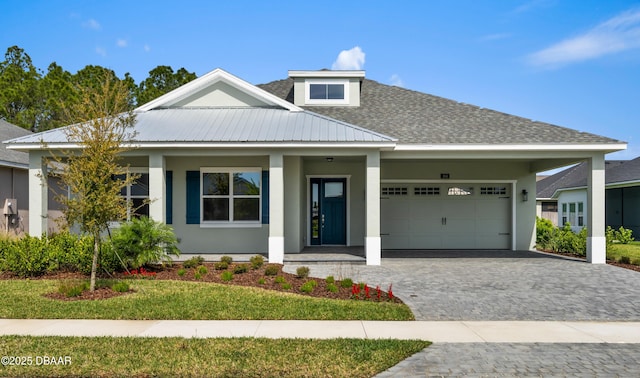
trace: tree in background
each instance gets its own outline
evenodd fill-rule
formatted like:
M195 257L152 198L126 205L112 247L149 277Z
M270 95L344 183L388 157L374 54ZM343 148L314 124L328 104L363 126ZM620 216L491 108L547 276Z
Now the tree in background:
M64 113L65 106L69 107L78 102L78 94L75 89L73 83L73 75L54 62L49 65L47 73L40 81L39 89L43 100L43 105L40 116L36 131L43 131L64 126L66 121Z
M189 72L184 68L181 68L174 73L173 69L169 66L160 65L150 71L149 72L149 77L140 83L137 89L137 104L141 105L153 100L195 79L196 77L195 73Z
M66 220L69 225L77 225L81 231L92 236L94 241L94 252L91 272L90 291L95 290L97 264L101 246L101 236L107 229L110 222L124 220L127 212L127 203L120 194L122 188L133 183L136 177L126 174L128 168L121 165L121 154L130 148L134 137L133 126L135 122L135 115L131 107L131 90L126 81L116 80L110 70L91 70L91 85L79 83L76 87L78 100L63 108L66 119L71 125L64 129L67 140L77 144L77 149L52 153L52 169L73 195L58 195L57 200L63 204ZM101 82L99 86L92 85Z
M33 131L37 129L38 118L40 115L42 107L42 98L39 92L38 86L41 75L33 65L30 56L17 46L12 46L7 49L4 61L0 62L0 117L11 123Z

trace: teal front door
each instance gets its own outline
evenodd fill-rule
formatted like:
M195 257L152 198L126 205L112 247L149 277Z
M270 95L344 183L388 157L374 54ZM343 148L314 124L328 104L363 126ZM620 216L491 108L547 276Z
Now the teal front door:
M313 178L310 180L311 216L310 222L311 230L311 245L346 245L346 179L342 178Z

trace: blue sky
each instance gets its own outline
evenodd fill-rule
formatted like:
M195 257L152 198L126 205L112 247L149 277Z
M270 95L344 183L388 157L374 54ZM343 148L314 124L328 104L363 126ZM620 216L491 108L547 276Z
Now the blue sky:
M35 65L43 70L54 61L72 73L89 64L110 67L121 77L128 71L138 83L148 76L148 71L159 65L170 65L176 70L181 67L200 75L219 67L254 84L285 78L289 69L308 70L327 68L363 69L370 79L579 130L603 135L628 142L628 150L606 156L611 159L628 159L640 156L640 2L616 0L532 0L332 1L192 1L50 0L46 1L0 0L0 50L17 44L30 55Z

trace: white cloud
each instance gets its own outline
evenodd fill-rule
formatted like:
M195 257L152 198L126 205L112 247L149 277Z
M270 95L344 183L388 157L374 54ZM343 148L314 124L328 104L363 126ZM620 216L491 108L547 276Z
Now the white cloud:
M90 19L82 23L82 25L85 29L86 28L94 30L100 30L101 28L101 26L99 22L94 19Z
M123 48L128 46L128 41L125 39L117 39L116 44L118 47L122 47Z
M333 63L332 68L334 70L361 70L365 62L365 54L359 46L356 46L349 50L344 50L340 52L335 62Z
M151 51L151 47L147 44L145 44L143 48L145 52L149 52Z
M528 56L529 63L535 66L539 66L553 68L568 64L597 58L606 55L621 52L627 50L640 48L640 10L636 9L624 12L604 22L583 34L560 42Z
M397 74L392 74L392 75L389 80L391 84L392 85L400 87L404 87L404 83L400 76Z
M97 46L95 50L96 53L104 57L106 57L107 56L107 52L105 48L98 46Z

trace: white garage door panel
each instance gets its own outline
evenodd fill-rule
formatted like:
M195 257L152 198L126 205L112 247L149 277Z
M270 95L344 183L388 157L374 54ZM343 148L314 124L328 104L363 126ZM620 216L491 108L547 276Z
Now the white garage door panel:
M382 248L387 249L509 249L511 245L511 207L510 184L463 184L448 183L444 184L389 184L391 186L407 188L402 195L383 196L381 203L381 222ZM470 195L449 195L451 187L472 188ZM439 188L439 193L426 195L417 188L426 186Z

